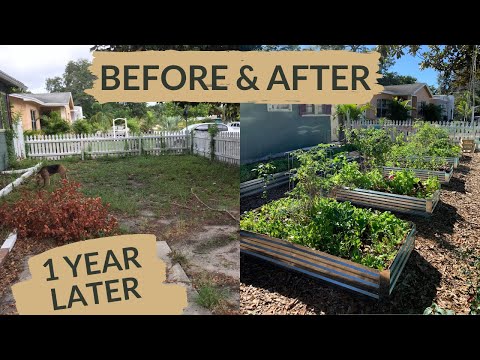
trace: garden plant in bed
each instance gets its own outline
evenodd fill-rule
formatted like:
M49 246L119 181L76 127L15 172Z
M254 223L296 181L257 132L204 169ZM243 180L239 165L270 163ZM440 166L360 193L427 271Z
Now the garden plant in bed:
M348 202L340 203L333 199L315 197L311 199L287 197L277 200L265 205L258 209L244 213L240 223L241 229L267 235L318 250L380 270L386 269L395 257L399 248L412 227L409 223L398 218L389 212L382 212L354 207Z
M451 141L447 131L427 123L420 123L415 126L416 132L407 138L402 133L393 141L388 133L382 129L357 129L353 130L348 133L348 141L355 146L364 157L368 165L381 166L391 166L406 167L414 169L423 169L439 171L448 171L450 168L445 158L459 157L461 149Z

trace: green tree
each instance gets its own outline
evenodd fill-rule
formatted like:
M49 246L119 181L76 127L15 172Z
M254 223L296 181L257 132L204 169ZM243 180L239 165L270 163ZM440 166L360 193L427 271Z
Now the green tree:
M91 65L89 61L85 59L80 59L76 61L70 61L66 66L62 77L46 78L46 88L48 92L71 92L75 104L82 106L85 117L89 117L93 114L92 110L92 106L95 101L92 96L83 91L93 86L94 77L88 68Z
M413 84L417 82L417 78L407 75L401 75L395 72L386 72L382 75L384 76L378 80L378 83L383 86L394 85Z
M467 121L471 114L472 109L470 103L470 96L469 92L463 92L459 96L455 98L455 109L457 113L461 118L462 121Z
M442 89L449 89L450 94L455 88L459 88L467 86L470 80L474 54L477 50L477 45L429 45L423 47L419 45L380 45L381 51L389 56L398 59L407 54L420 57L421 60L420 65L421 69L431 68L438 71L442 79ZM476 56L476 66L480 69L480 56ZM477 73L477 79L480 75Z

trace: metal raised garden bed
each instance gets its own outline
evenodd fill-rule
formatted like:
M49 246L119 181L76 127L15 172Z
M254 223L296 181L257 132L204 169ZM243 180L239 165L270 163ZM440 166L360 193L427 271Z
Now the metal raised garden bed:
M396 167L383 166L382 171L383 175L389 175L391 171L396 172L405 170L409 170L414 172L416 177L420 178L422 180L426 180L430 177L436 176L440 182L440 183L445 184L449 183L451 178L453 175L453 167L454 165L450 163L450 167L449 171L439 171L420 169L416 169Z
M433 160L434 158L437 159L443 159L449 164L453 164L453 168L457 168L459 164L459 157L446 157L426 156L410 156L409 159L417 159L419 158L425 161L429 162Z
M333 192L333 196L339 201L349 201L353 204L368 207L391 211L394 212L425 216L430 216L434 210L439 201L440 195L440 190L437 190L433 195L431 199L423 199L409 196L356 188L354 189L345 187L336 189Z
M412 222L412 228L405 238L392 263L387 269L382 271L372 268L320 251L273 237L247 231L240 230L241 242L241 252L267 261L272 263L310 276L358 293L377 299L388 297L392 292L409 257L415 245L415 226Z
M247 181L240 184L240 198L253 195L264 192L264 179L252 179L254 180ZM290 179L290 175L289 171L277 173L272 175L272 179L269 180L266 190L269 190L276 187L289 183Z

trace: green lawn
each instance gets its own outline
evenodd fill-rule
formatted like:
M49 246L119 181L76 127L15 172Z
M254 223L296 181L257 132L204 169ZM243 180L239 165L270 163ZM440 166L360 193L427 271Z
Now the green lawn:
M173 202L190 207L199 205L199 203L189 204L196 201L191 192L191 188L207 205L217 208L239 209L239 169L235 166L231 166L218 162L212 162L206 158L190 155L165 155L159 156L105 157L92 160L82 161L76 158L53 161L44 161L44 164L62 163L67 169L68 178L79 182L83 185L82 190L87 196L96 197L101 197L103 201L110 203L112 211L127 215L135 215L142 210L148 210L159 214L171 209ZM23 187L32 190L37 189L33 176ZM52 184L49 189L53 189L59 185L60 177L56 175L51 178ZM26 167L36 163L29 159L15 167ZM19 191L15 190L9 197L8 201L13 200L19 196Z

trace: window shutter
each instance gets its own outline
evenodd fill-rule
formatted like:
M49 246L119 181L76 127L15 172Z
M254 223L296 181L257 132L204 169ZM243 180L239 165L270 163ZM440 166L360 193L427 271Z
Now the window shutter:
M299 107L299 115L304 115L306 112L306 104L300 104Z

